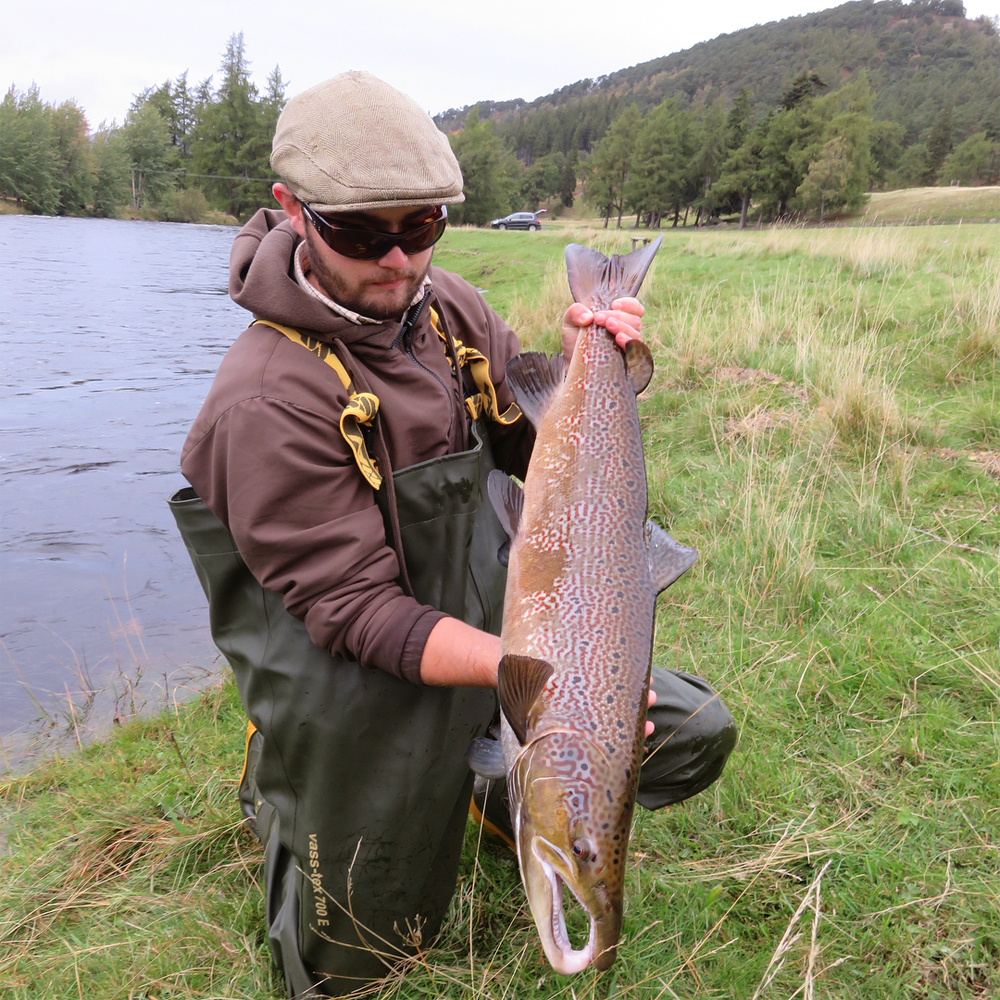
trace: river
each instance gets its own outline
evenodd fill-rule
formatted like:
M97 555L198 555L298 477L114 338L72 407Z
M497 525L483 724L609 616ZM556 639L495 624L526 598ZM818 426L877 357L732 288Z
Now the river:
M179 701L221 667L208 631L206 601L164 500L185 483L178 469L180 448L222 357L249 317L227 297L228 261L234 228L126 221L0 215L0 332L4 356L0 408L0 733L7 762L54 740L82 741L113 719Z

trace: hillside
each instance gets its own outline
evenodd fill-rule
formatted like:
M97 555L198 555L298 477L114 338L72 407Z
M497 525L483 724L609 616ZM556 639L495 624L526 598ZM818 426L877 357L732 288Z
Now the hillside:
M1000 130L1000 45L995 24L985 17L967 20L960 0L935 0L906 4L898 0L858 0L818 13L790 18L722 35L688 49L597 78L579 81L534 101L479 102L480 116L493 118L504 144L531 159L557 150L590 149L623 105L634 102L644 109L673 96L685 104L709 102L720 94L730 99L744 86L751 92L755 118L776 105L793 79L806 69L815 72L833 90L865 70L874 93L873 118L900 123L905 130L905 146L925 141L939 112L950 104L953 141L957 143L989 126ZM446 111L435 119L445 132L460 128L469 107Z

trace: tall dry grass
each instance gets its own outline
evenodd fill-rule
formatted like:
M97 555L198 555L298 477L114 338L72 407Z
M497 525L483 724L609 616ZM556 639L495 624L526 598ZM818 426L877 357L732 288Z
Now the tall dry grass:
M960 359L975 361L986 360L995 364L1000 358L1000 271L996 271L992 280L975 284L956 296L955 307L955 316L962 326L962 335L958 344Z
M652 516L701 555L695 568L659 599L653 661L706 677L732 709L740 742L718 783L684 804L637 817L629 851L622 945L612 971L557 978L543 960L512 855L468 829L458 889L440 938L371 992L393 1000L555 998L576 1000L827 997L836 1000L984 1000L1000 988L1000 742L1000 482L977 457L994 448L998 248L987 233L951 230L855 231L671 234L643 293L657 374L640 402ZM3 788L9 812L24 801L16 856L0 869L0 977L14 1000L69 996L281 997L263 932L259 852L234 830L233 788L240 764L240 709L233 687L206 695L197 709L119 731L103 755L85 750L79 772L53 767ZM567 295L560 245L518 287L508 316L528 347L554 350ZM463 233L472 281L491 250L517 245ZM627 250L629 234L597 233L600 248Z

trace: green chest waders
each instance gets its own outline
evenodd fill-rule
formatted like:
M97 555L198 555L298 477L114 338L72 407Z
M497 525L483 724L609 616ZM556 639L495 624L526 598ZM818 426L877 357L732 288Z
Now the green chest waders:
M261 587L244 564L228 531L190 488L175 494L169 502L209 602L212 636L232 667L247 715L264 737L255 780L262 799L257 816L265 851L268 935L276 962L284 971L290 996L306 992L317 983L321 994L341 995L385 974L392 965L429 942L440 926L455 886L472 785L464 753L470 741L486 730L496 708L493 690L421 687L332 655L313 645L303 623L287 613L280 596ZM473 426L475 447L393 473L402 547L415 598L481 629L500 634L505 575L496 554L506 538L486 496L485 479L494 464L482 422Z

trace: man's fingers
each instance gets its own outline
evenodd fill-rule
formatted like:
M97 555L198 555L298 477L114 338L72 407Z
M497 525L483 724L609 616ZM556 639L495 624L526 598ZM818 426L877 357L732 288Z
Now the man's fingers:
M640 318L644 315L645 309L641 302L637 299L630 297L625 297L614 300L611 304L611 310L627 313Z
M620 299L615 301L614 306L621 304L630 306L630 309L615 309L608 311L598 311L594 317L595 322L606 329L615 336L619 346L624 347L628 340L637 338L641 336L642 319L642 308L640 303L633 299ZM638 311L630 311L633 305L638 307Z
M613 301L609 310L599 310L595 312L580 303L572 303L563 315L562 344L564 356L568 359L572 357L579 331L593 323L608 330L614 337L619 347L624 350L630 340L641 338L641 325L645 309L636 298L624 297Z
M564 326L568 324L574 326L582 328L590 325L594 320L594 314L589 308L580 303L573 303L566 311L563 318Z

